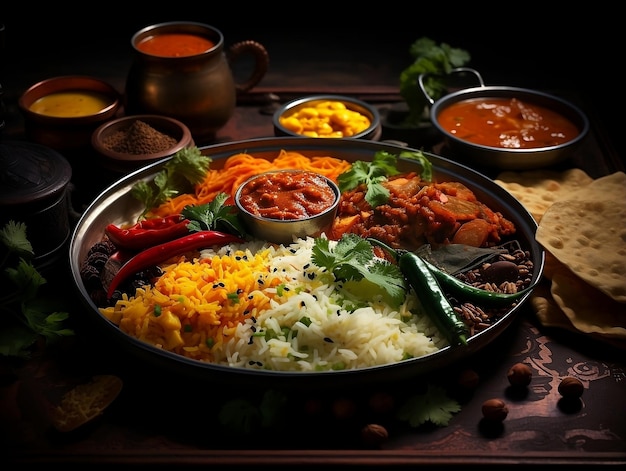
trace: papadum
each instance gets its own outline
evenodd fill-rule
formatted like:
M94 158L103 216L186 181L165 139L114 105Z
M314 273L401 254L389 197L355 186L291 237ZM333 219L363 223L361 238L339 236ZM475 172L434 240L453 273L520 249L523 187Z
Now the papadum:
M564 171L544 170L534 170L517 172L509 171L500 173L494 181L510 193L524 206L538 223L545 212L554 202L579 192L583 188L594 181L587 173L580 169L575 168Z
M547 209L540 222L536 234L536 240L549 252L581 279L620 303L626 303L626 175L623 171L595 180L577 194L555 202Z

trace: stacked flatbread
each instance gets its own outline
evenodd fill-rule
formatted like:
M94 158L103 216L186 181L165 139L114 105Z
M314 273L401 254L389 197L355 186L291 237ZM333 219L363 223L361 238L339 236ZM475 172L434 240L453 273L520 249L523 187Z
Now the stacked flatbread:
M495 181L517 198L538 222L536 240L546 249L546 263L543 274L551 283L539 285L532 294L531 303L539 320L546 326L559 327L588 334L626 349L626 173L618 172L594 180L579 168L562 172L538 170L523 172L502 172Z

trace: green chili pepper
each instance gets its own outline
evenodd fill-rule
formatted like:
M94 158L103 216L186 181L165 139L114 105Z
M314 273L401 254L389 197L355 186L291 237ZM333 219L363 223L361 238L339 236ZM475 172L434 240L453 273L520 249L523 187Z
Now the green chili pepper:
M372 243L376 244L394 256L402 273L418 296L426 312L442 334L445 335L451 345L466 345L469 332L467 325L458 317L436 278L423 260L414 253L407 251L400 252L375 239L367 239Z
M467 345L468 328L464 322L459 318L447 298L439 283L424 261L414 253L407 251L398 257L398 265L407 280L418 296L427 313L431 314L431 318L440 331L445 335L451 345Z
M533 289L535 285L531 285L526 288L515 293L504 293L496 292L475 287L464 282L452 275L440 269L431 263L422 259L426 265L441 285L447 289L452 293L470 300L486 305L499 306L511 304L518 301Z

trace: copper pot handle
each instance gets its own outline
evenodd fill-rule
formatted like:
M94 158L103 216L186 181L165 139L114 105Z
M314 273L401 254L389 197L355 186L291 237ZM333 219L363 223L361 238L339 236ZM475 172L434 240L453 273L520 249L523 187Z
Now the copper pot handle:
M235 83L235 87L238 94L244 93L250 90L260 82L267 72L269 65L269 56L267 51L263 45L255 41L250 40L246 40L231 45L227 52L227 59L230 64L234 64L239 58L245 54L249 54L253 57L254 64L253 68L246 80Z

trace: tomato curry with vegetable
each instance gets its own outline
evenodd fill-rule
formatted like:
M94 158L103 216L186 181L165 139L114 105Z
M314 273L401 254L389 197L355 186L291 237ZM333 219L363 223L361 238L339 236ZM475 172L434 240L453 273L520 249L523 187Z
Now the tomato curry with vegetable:
M443 128L458 138L480 145L501 148L536 148L556 146L572 140L578 136L580 131L576 125L564 116L548 108L535 104L527 103L515 98L480 98L460 101L452 104L441 110L437 119Z

